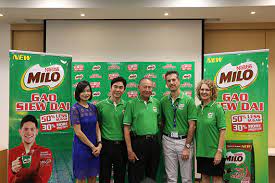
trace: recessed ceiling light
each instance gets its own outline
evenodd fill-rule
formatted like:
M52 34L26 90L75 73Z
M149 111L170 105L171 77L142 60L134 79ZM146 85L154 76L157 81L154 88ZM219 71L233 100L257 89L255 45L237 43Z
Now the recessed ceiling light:
M164 16L168 16L169 14L170 13L166 12L165 11Z
M257 13L255 11L252 11L249 13L253 15Z
M86 15L83 13L81 13L80 16L84 17Z
M0 17L4 16L4 15L0 13Z

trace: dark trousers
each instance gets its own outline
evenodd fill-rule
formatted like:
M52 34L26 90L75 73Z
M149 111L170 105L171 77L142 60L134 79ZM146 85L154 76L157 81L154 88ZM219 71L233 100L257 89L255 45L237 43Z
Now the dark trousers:
M137 156L139 160L137 160L134 162L129 162L128 165L128 173L129 183L138 183L142 182L145 178L149 178L153 180L156 180L156 175L159 164L160 156L160 145L156 136L152 138L146 138L146 136L140 136L142 137L137 137L131 138L133 151L134 151Z
M110 183L112 168L113 166L114 178L114 183L124 183L126 169L127 157L128 157L127 152L125 141L114 141L103 139L102 140L102 149L100 155L100 169L99 182L102 183Z

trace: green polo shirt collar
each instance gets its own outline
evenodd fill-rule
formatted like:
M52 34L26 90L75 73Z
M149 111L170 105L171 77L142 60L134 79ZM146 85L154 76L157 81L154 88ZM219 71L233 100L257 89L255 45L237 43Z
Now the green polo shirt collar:
M110 98L109 96L107 99L106 99L108 103L113 104L114 103ZM121 99L120 100L120 101L117 105L117 106L120 105L124 105L125 102Z
M144 100L139 96L141 95L138 95L137 99L139 100L137 101L144 102ZM148 103L152 103L152 96L150 96L147 102Z
M204 108L209 107L211 107L217 102L212 100L213 101L209 102L205 107L204 105ZM203 107L202 103L200 106L201 110Z
M178 99L182 99L184 96L184 92L180 91L180 93L178 97L177 97L175 101ZM172 97L170 93L169 95L168 98L171 102L172 101Z

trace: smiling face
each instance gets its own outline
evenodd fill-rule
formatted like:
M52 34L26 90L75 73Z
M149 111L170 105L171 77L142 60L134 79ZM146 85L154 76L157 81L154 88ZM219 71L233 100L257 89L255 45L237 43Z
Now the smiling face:
M19 132L21 136L22 140L22 141L24 144L28 144L32 145L35 141L35 139L38 133L38 129L36 128L35 123L34 123L30 121L24 123L21 129L19 129Z
M85 102L89 100L92 94L89 86L87 86L87 88L86 86L82 92L81 92L79 96L80 98L80 100L85 101Z
M207 102L211 101L211 94L212 96L211 91L208 85L206 84L202 84L199 93L200 91L200 97L203 102Z
M166 84L168 88L169 88L171 92L174 92L178 90L180 86L180 81L176 74L172 73L174 74L170 74L166 76Z
M120 98L124 92L125 90L123 83L124 82L118 82L114 83L111 87L111 96L114 98Z
M150 99L148 98L152 95L153 85L152 81L148 79L143 79L140 83L138 87L140 94L141 98L146 99Z

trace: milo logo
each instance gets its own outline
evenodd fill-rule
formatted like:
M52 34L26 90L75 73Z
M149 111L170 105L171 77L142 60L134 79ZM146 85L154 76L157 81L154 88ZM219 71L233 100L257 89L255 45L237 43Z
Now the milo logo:
M130 74L128 77L128 79L136 79L137 78L137 74Z
M97 65L93 66L92 70L95 71L96 70L100 70L101 69L101 65Z
M31 157L27 157L29 158L23 159L23 164L27 164L31 162Z
M97 92L93 92L93 97L98 97L102 94L101 93L100 91L95 91Z
M242 64L236 66L232 66L231 63L226 65L219 70L215 78L216 83L219 88L225 89L227 88L236 85L240 85L242 89L243 88L247 87L254 82L258 74L258 68L256 64L256 63L249 61L248 62L240 63Z
M21 79L21 85L22 89L29 91L30 90L34 90L39 88L40 87L44 86L48 86L50 90L52 90L59 86L63 81L64 77L64 69L59 65L53 65L44 68L37 64L28 69L23 75Z
M147 70L155 70L156 66L157 65L148 65L147 68Z
M246 157L244 152L239 152L233 153L229 151L228 153L227 151L226 158L226 162L224 163L229 164L234 164L239 165L244 163L245 161L245 157Z

